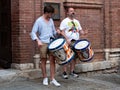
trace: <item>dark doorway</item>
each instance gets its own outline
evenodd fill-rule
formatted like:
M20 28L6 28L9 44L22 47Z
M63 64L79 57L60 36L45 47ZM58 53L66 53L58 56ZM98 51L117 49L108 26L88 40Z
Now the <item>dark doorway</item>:
M11 46L11 0L0 0L0 68L10 68L12 59Z

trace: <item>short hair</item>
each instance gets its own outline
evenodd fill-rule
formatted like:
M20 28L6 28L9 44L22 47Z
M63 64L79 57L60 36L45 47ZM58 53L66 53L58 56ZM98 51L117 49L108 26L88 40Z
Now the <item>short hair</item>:
M75 9L72 7L65 7L66 12L68 12L70 8L71 8Z
M50 5L46 6L44 8L44 13L54 13L54 8Z

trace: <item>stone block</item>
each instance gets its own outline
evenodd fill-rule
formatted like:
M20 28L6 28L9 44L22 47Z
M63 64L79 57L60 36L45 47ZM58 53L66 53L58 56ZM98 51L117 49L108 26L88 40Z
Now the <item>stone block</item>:
M20 70L24 70L33 69L34 67L33 63L28 63L22 64L12 63L11 68L12 68Z
M93 70L99 70L101 66L101 63L99 62L93 62Z

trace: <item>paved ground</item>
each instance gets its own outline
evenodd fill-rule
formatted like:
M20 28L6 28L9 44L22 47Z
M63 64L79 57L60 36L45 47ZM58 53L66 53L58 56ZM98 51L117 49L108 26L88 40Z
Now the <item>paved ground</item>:
M7 82L3 83L0 83L0 90L120 90L120 74L114 73L110 74L100 74L89 76L90 77L81 76L78 78L77 79L72 77L68 77L70 78L66 80L61 78L61 76L57 76L57 80L62 84L61 87L57 87L52 85L44 86L42 84L42 78L36 79L30 79L18 77L16 79L15 77L11 80Z

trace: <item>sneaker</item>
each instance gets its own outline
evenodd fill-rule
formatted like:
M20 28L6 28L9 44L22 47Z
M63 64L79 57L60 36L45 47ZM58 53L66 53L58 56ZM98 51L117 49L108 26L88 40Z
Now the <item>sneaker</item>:
M74 72L70 73L71 76L76 78L80 76L78 75L73 71Z
M68 79L68 76L66 72L63 72L62 76L64 79Z
M56 86L61 86L60 83L58 83L54 78L50 83L50 84L54 84Z
M48 85L48 78L44 78L43 81L43 85Z

